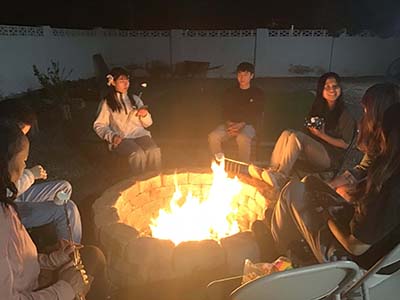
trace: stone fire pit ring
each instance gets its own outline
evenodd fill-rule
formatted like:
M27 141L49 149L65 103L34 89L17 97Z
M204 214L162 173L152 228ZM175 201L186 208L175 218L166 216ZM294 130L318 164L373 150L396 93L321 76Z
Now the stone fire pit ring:
M153 282L187 277L196 272L203 272L219 269L227 276L241 274L244 260L248 258L255 262L259 260L259 249L250 230L251 224L256 220L262 220L269 201L265 196L265 186L254 179L244 177L239 179L243 185L237 221L241 230L240 233L222 239L218 242L213 240L193 241L183 242L175 246L172 241L153 238L149 229L150 219L158 216L159 209L167 207L175 190L174 175L184 196L190 188L195 196L201 196L208 193L213 177L211 170L199 169L190 171L173 171L160 174L146 174L141 177L133 177L122 181L109 188L93 204L94 221L97 237L106 255L110 277L113 284L120 287L141 285Z

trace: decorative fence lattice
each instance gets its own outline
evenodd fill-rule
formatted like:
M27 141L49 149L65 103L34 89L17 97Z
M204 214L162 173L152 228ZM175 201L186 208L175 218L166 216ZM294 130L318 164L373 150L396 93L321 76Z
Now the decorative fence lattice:
M109 37L169 37L170 35L170 31L166 30L122 30L106 29L102 29L98 31L103 33L103 35Z
M44 32L43 27L42 27L19 26L1 25L0 25L0 36L44 36Z
M182 30L180 34L184 37L252 37L256 35L256 30Z
M329 36L328 31L326 30L296 30L292 30L288 29L290 30L268 30L268 34L267 37L325 37Z
M82 36L87 37L92 36L96 36L96 31L94 30L90 30L70 29L64 29L52 28L52 32L53 36L60 37L75 37Z
M0 36L43 36L49 34L55 37L77 37L81 36L88 37L149 37L153 38L160 37L170 37L172 31L168 30L130 30L104 29L100 28L87 30L81 29L73 29L51 28L45 32L44 27L18 26L0 25ZM181 37L255 37L257 32L255 29L248 29L244 30L180 30ZM273 30L266 30L266 37L324 37L329 36L328 31L323 29L319 30L290 30ZM369 35L360 35L366 37Z

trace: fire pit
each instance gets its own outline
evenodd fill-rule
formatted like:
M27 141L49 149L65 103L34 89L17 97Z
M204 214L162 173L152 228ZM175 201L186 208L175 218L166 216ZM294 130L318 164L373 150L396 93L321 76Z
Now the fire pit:
M256 181L249 178L223 179L223 186L228 180L232 185L215 188L215 175L208 170L193 170L195 171L174 172L158 175L148 174L144 177L127 179L109 188L93 205L95 225L98 237L107 257L111 279L114 284L121 287L147 284L153 282L187 277L198 272L212 272L216 270L225 275L236 275L241 273L244 261L247 257L255 261L259 261L259 249L249 228L255 220L264 218L264 211L270 202L263 196L263 186L257 185ZM191 195L184 201L177 194L177 187L183 195ZM216 210L225 210L220 218L216 218ZM207 196L215 202L208 203L204 200ZM205 224L205 230L200 229L208 220L211 225ZM179 215L183 220L175 222ZM231 200L224 200L228 194ZM222 219L228 223L219 224ZM228 205L232 209L226 212ZM209 236L204 236L204 232L208 232ZM192 233L187 232L192 228Z

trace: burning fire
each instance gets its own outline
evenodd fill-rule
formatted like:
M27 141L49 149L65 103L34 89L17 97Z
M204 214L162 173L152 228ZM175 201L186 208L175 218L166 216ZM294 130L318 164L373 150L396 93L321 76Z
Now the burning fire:
M184 241L189 241L209 239L219 240L222 238L239 232L239 227L236 221L236 214L238 210L235 197L241 193L242 185L237 177L229 179L224 169L223 160L219 165L213 162L211 167L213 171L213 182L208 195L205 199L199 199L195 197L189 192L184 203L180 205L183 196L175 179L175 192L171 200L169 208L160 210L158 218L151 220L150 227L152 231L152 236L161 239L168 239L174 242L176 245Z

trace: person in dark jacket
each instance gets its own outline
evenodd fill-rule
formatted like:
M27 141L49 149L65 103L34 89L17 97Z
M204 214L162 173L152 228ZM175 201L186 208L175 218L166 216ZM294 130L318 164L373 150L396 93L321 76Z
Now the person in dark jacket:
M264 92L259 88L251 85L251 81L254 77L254 67L251 63L243 62L237 66L236 72L238 85L231 88L226 91L223 96L223 118L225 123L220 125L208 135L209 146L212 154L222 153L222 143L231 138L235 138L238 145L239 155L239 160L246 162L250 162L251 148L251 143L256 134L257 122L261 119L264 102Z

